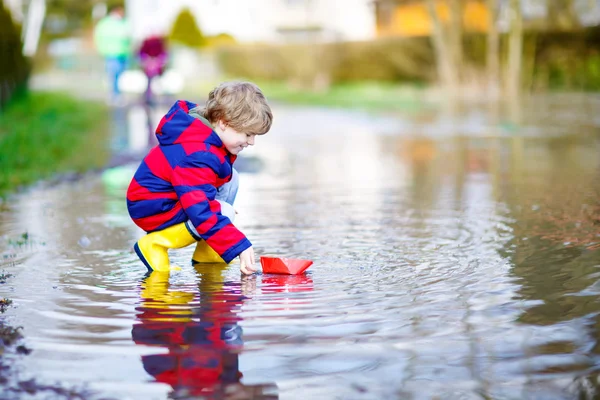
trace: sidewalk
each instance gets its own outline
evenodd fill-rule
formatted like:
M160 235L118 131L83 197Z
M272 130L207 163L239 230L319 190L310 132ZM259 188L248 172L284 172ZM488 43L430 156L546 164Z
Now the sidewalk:
M29 82L29 88L33 91L55 91L68 93L84 99L105 101L106 97L105 79L104 74L97 72L91 72L68 70L51 70L41 73L32 75Z

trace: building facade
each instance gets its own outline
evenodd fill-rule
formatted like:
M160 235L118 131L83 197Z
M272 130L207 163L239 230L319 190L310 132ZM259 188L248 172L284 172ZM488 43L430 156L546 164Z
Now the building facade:
M239 42L263 42L268 43L347 40L354 41L369 40L375 37L375 18L372 0L254 0L250 1L230 0L126 0L126 9L137 39L152 33L167 33L171 28L173 22L182 9L189 8L194 15L202 31L207 35L226 33L231 35Z

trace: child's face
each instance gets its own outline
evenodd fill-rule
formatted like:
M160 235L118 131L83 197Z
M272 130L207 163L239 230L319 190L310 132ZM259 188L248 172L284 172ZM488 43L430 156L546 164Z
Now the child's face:
M216 133L217 133L223 142L228 151L232 154L236 155L240 153L245 147L249 146L254 145L255 141L255 134L239 132L219 121L217 125Z

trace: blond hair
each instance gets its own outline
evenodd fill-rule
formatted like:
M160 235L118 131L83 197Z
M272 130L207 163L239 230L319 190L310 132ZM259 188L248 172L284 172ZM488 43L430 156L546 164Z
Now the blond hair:
M273 118L271 110L263 93L255 84L248 82L237 82L233 81L222 83L211 91L205 105L200 114L204 116L210 123L214 125L220 120L235 130L239 132L261 135L267 133L270 129Z

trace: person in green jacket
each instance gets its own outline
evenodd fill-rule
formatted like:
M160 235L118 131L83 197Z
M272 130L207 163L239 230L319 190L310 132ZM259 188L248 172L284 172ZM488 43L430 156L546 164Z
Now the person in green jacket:
M125 17L124 7L120 6L114 6L109 11L108 15L101 19L96 26L94 33L94 40L97 50L104 58L106 62L106 68L111 88L111 102L120 102L121 95L118 84L118 80L120 76L125 70L128 56L131 52L131 34L129 25Z

